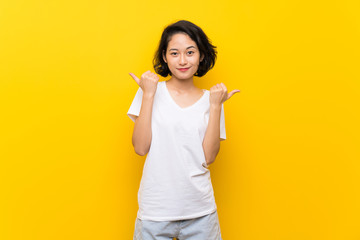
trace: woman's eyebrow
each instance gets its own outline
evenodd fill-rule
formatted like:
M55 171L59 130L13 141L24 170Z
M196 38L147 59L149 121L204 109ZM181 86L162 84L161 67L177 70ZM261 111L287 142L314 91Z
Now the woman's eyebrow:
M185 49L194 48L196 48L194 46L190 46ZM175 48L171 48L173 49L169 49L169 51L174 50L179 50Z

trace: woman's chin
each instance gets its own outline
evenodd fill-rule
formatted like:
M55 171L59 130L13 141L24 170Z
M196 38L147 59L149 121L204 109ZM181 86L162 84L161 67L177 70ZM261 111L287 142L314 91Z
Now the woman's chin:
M173 77L177 78L179 80L185 80L192 79L194 75L195 74L188 73L186 74L173 74Z
M188 77L190 76L187 77L181 76L177 77L175 77L179 80L185 81L191 79L192 79L193 76Z

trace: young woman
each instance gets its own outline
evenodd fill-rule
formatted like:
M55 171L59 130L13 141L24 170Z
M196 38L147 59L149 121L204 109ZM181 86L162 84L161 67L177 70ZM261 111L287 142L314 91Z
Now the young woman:
M159 82L158 75L149 71L143 73L140 79L132 73L129 73L139 86L138 90L127 114L135 122L132 139L135 152L142 156L147 155L145 162L138 195L139 208L135 224L134 239L151 239L162 240L176 238L180 240L217 240L221 239L220 229L216 206L208 166L214 162L220 148L220 140L226 139L223 103L240 90L234 90L229 93L223 83L217 84L208 91L194 86L193 76L202 77L214 66L217 52L203 31L197 26L189 21L181 20L166 27L162 34L159 46L153 60L155 72L164 77L171 75L170 80Z

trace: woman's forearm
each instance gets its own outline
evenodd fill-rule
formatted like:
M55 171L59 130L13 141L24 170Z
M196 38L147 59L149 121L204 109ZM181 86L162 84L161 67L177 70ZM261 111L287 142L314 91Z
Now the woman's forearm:
M221 105L211 105L210 108L210 113L209 120L206 132L204 138L203 142L203 146L206 162L207 166L208 165L214 162L220 148L220 123L221 109Z
M151 126L152 111L153 105L154 97L155 96L144 93L142 100L142 103L140 112L135 122L132 138L132 143L134 147L135 152L139 155L143 156L147 154L150 148L152 135Z

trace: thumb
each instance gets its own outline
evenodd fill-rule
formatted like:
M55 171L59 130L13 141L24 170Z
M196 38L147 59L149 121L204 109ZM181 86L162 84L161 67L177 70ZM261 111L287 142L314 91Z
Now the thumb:
M240 92L240 90L234 90L229 93L228 94L227 100L231 98L235 93Z
M135 80L138 85L140 84L140 80L139 79L135 74L131 73L128 74L132 76L131 77Z

